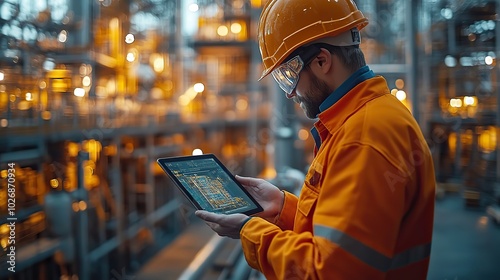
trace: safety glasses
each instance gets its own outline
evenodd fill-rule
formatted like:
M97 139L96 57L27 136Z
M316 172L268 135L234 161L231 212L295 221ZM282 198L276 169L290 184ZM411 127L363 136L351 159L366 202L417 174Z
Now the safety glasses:
M299 79L299 75L302 69L312 61L320 51L320 47L313 45L298 50L293 53L291 54L292 58L283 63L273 70L271 74L276 81L280 87L286 94L287 98L291 98L291 93L296 87L298 83ZM292 55L296 53L295 57Z

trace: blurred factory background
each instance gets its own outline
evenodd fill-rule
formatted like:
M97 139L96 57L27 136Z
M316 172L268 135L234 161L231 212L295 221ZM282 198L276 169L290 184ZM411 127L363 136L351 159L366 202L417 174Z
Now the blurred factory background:
M256 39L257 24L264 0L1 0L0 10L0 279L261 279L260 275L246 266L238 241L219 238L194 217L192 208L154 161L160 157L214 152L235 174L267 178L279 186L293 191L300 187L303 174L312 158L313 141L308 133L313 121L305 118L301 109L287 99L271 78L256 82L262 70ZM500 121L500 71L496 57L500 55L499 0L354 0L371 22L362 33L362 46L371 69L386 78L393 94L410 109L421 126L434 156L437 179L435 234L429 279L500 279L500 225L500 210L500 145L498 136ZM12 200L8 200L11 169L15 169L15 274L9 269Z

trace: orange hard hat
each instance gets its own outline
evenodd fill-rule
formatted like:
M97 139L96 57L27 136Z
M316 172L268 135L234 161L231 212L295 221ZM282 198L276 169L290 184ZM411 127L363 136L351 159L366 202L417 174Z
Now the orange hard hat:
M259 47L263 62L264 70L259 80L263 78L271 72L280 64L296 49L301 46L324 37L333 37L340 34L355 28L360 30L368 24L368 21L352 0L269 0L264 7L260 17L258 32L258 39Z

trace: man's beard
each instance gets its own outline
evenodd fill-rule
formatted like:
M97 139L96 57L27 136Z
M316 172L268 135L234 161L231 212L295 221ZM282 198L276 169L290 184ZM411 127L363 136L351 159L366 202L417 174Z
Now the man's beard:
M311 81L312 88L307 91L299 97L295 95L294 100L297 104L301 104L301 108L303 109L306 116L311 119L315 119L320 112L320 108L319 107L324 100L329 96L332 90L330 90L325 82L319 80L316 76L311 74L307 71Z

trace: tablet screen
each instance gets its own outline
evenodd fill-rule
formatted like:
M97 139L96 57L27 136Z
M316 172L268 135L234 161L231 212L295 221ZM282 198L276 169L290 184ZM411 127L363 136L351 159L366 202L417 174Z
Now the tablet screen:
M197 209L203 209L211 212L227 214L238 213L243 213L249 215L262 211L260 206L217 158L212 154L204 154L206 155L165 158L161 158L157 160L160 165Z

